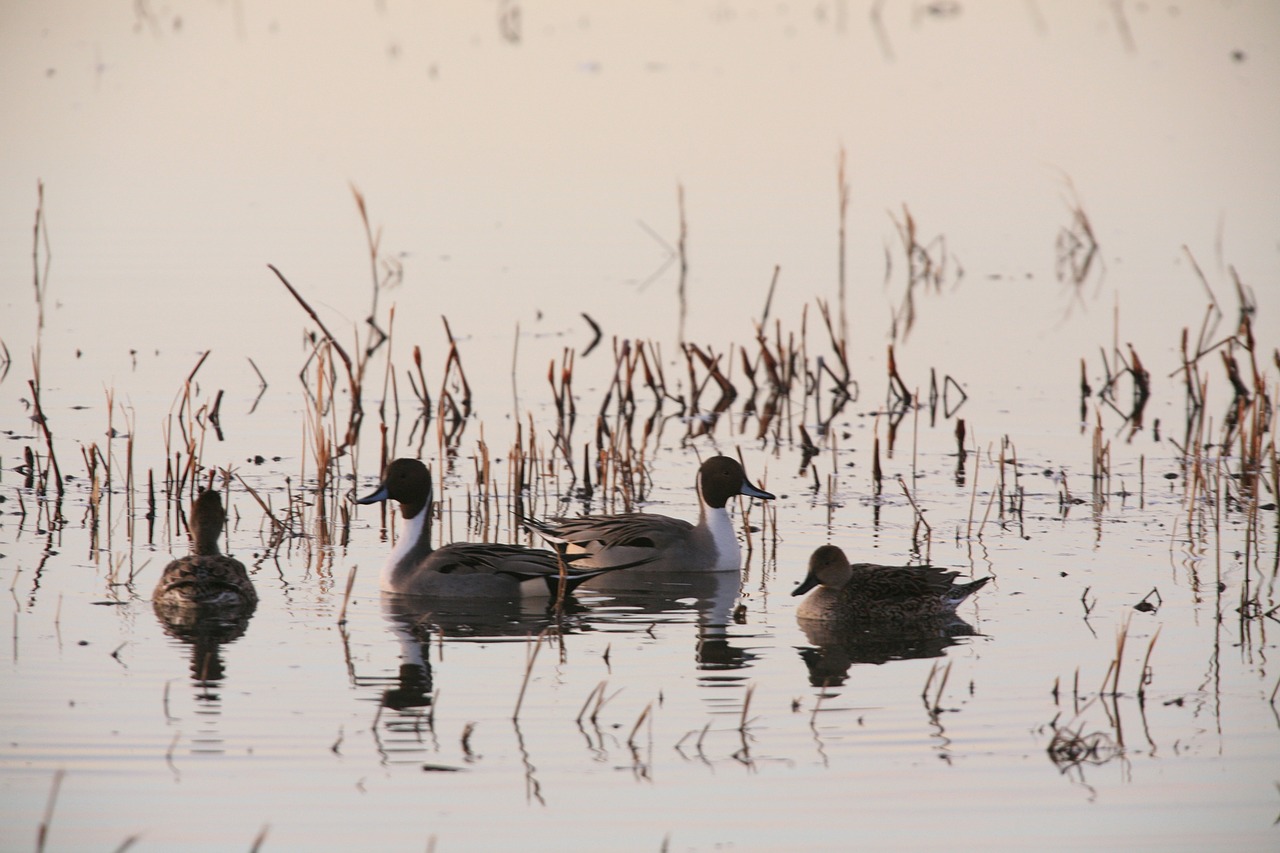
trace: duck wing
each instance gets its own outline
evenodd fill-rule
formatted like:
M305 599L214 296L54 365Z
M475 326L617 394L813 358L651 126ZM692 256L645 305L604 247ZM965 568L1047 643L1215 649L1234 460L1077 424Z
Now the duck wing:
M879 566L871 564L852 564L853 574L851 585L856 584L860 597L882 601L903 601L926 598L940 599L948 597L953 585L953 579L960 573L931 566Z
M443 574L503 574L522 580L544 577L549 574L560 574L559 561L556 555L550 551L529 549L522 546L491 543L453 543L435 550L422 562L422 567Z
M247 604L257 604L257 595L244 567L239 561L224 555L195 555L172 561L165 569L152 597L182 599L197 603L227 600L227 596L233 595L243 600Z
M526 519L526 524L549 541L577 546L587 551L598 551L613 548L661 549L687 535L694 525L687 521L662 515L645 513L626 513L618 515L602 515L554 519L548 522Z

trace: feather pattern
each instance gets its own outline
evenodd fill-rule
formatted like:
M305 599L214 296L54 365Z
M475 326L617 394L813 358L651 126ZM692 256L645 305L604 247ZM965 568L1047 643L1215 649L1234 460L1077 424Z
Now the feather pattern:
M193 504L190 519L190 530L193 542L190 555L171 561L165 568L153 594L153 603L157 608L176 609L196 607L225 609L236 608L251 610L256 606L258 597L247 571L240 561L221 553L217 544L224 525L226 516L218 493L212 489L201 492Z
M517 598L523 595L558 595L562 577L566 592L608 568L585 569L575 565L575 557L515 545L488 543L455 543L433 549L431 539L431 518L433 491L430 470L417 459L401 458L391 462L377 491L356 502L365 505L393 499L399 502L403 519L400 539L384 566L381 576L381 587L387 591L416 595L501 598Z
M796 612L800 618L824 620L901 621L949 617L959 604L985 586L992 579L988 577L973 581L957 583L958 572L931 566L886 566L867 563L850 564L844 552L835 545L823 545L811 555L808 574L792 595L809 593Z
M696 481L700 510L698 524L663 515L636 512L613 515L594 515L575 518L560 518L544 521L525 519L526 526L563 549L566 554L582 558L579 565L618 568L639 563L628 575L652 571L735 571L740 568L741 554L734 527L726 506L733 496L742 495L763 499L773 499L773 495L751 484L739 462L725 455L708 458L700 467Z

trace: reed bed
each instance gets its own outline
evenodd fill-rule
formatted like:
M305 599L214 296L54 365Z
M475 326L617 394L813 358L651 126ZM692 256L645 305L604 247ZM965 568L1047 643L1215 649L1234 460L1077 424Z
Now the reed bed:
M421 455L429 426L434 420L440 513L453 505L450 490L459 486L466 531L481 538L521 536L519 519L529 514L631 510L648 500L654 460L673 419L682 425L681 443L717 436L726 413L740 412L736 430L772 447L797 449L801 473L811 468L816 493L825 487L813 461L825 451L838 452L834 425L861 397L849 360L844 275L836 312L821 298L815 302L827 347L808 341L806 305L796 331L772 316L781 270L774 268L763 311L746 344L681 343L677 370L656 341L612 338L612 373L596 405L588 407L574 384L580 358L600 343L600 327L587 315L594 336L583 353L566 347L546 371L554 424L545 444L530 412L518 417L504 483L480 425L469 477L458 466L464 433L477 414L459 340L442 317L447 344L434 398L429 388L426 352L415 342L405 379L416 404L402 409L392 348L395 308L380 309L380 295L404 276L398 261L385 253L363 196L352 188L371 265L370 310L349 352L296 286L276 266L269 267L317 331L306 336L306 358L299 374L307 400L300 469L282 512L241 477L236 478L263 511L265 551L297 541L314 560L349 541L352 518L346 483L357 482L369 371L378 358L383 375L377 408L379 436L378 470L400 452L400 412L417 411L408 442ZM1180 369L1186 416L1181 440L1173 439L1183 454L1184 518L1178 529L1200 541L1220 522L1220 501L1248 511L1246 554L1256 554L1262 510L1277 492L1274 395L1252 328L1256 305L1251 292L1232 269L1232 283L1239 305L1236 329L1225 335L1215 333L1224 313L1215 297L1196 337L1182 329ZM970 510L962 538L980 537L993 512L1000 525L1022 521L1027 495L1011 436L985 451L997 478L979 506L982 455L961 412L967 394L949 372L929 368L927 397L911 389L892 342L886 349L885 431L872 435L870 472L873 495L881 499L886 475L896 479L913 515L913 552L929 554L932 534L920 510L914 444L910 480L888 472L903 417L928 410L931 425L952 420L956 439L956 483L970 490ZM143 500L135 469L136 416L125 412L127 442L123 467L124 518L130 543L144 501L150 542L159 517L181 530L184 508L207 469L204 459L211 433L221 439L224 388L205 394L198 379L208 351L188 371L164 425L165 463L159 485L151 468ZM1155 390L1152 373L1133 344L1119 345L1119 309L1111 346L1100 353L1103 379L1095 392L1081 359L1081 410L1090 422L1090 504L1097 516L1117 492L1113 448L1103 411L1120 416L1127 443L1144 427L1144 409ZM899 346L912 328L918 287L937 292L963 275L941 236L925 242L908 206L894 220L905 263L906 297L892 319L892 337ZM82 447L94 548L113 528L117 462L111 448ZM28 388L46 452L25 448L27 483L37 492L65 492L52 426L43 405L37 352ZM1059 240L1062 273L1077 285L1090 275L1098 252L1091 225L1072 189L1072 225ZM41 186L32 251L38 304L47 293L50 253ZM1215 356L1231 400L1214 428L1208 409ZM842 154L838 173L839 231L844 234L849 189ZM1258 612L1257 581L1250 569L1240 611ZM1079 502L1062 470L1058 502L1063 514ZM825 483L827 506L834 512L840 481L835 469ZM590 437L575 435L581 410L596 412ZM680 188L681 264L687 230ZM268 384L251 360L260 385L254 408ZM1118 391L1127 379L1130 399L1122 404ZM1139 471L1139 500L1145 502L1145 476ZM110 391L106 402L110 420L117 408ZM1213 292L1188 251L1196 276Z

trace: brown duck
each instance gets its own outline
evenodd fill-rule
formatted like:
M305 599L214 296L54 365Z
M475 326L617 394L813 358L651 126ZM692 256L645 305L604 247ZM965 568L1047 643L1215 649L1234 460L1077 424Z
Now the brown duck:
M258 596L244 566L240 561L221 553L218 544L226 517L218 492L211 489L201 492L193 503L189 524L192 546L190 555L173 560L165 568L153 594L153 605L157 612L183 610L197 608L227 613L250 612L256 607Z
M958 573L931 566L886 566L863 563L850 564L844 552L836 546L824 545L815 550L810 559L808 575L791 595L800 595L813 590L797 609L797 618L827 621L859 621L904 622L950 618L958 605L992 580L988 577L968 582L954 583Z

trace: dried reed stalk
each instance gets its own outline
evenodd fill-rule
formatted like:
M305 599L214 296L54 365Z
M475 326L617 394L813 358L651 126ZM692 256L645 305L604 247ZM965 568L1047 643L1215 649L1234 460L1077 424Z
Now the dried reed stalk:
M685 213L684 192L683 184L677 184L677 196L679 219L679 234L677 244L679 263L678 297L679 307L678 342L682 346L685 341L685 331L687 312L687 280L688 270L687 247L687 225Z

